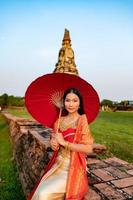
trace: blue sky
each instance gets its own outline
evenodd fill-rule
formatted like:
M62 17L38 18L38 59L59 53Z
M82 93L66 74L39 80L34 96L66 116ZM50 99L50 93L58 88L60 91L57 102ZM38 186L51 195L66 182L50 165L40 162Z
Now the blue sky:
M51 73L53 70L57 61L59 49L60 50L65 28L69 29L72 42L72 47L75 53L75 61L81 77L88 81L97 91L101 99L109 99L118 101L128 99L133 99L133 31L133 1L125 0L86 0L60 1L55 0L51 1L43 0L18 0L2 1L0 0L0 83L0 95L7 92L9 95L24 96L27 87L33 80L47 73Z

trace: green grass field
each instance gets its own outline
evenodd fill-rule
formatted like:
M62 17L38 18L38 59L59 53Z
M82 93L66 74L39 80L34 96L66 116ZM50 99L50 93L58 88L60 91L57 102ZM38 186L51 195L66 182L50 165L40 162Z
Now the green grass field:
M20 182L18 177L18 173L14 162L13 159L12 152L12 148L9 135L9 129L4 117L0 114L0 200L25 200L22 190Z
M32 119L32 117L28 112L25 107L23 108L24 107L17 109L8 109L4 110L16 116L25 118Z
M133 116L133 112L101 112L95 121L91 125L91 129L96 142L102 144L106 145L108 148L109 152L118 157L129 162L133 162Z

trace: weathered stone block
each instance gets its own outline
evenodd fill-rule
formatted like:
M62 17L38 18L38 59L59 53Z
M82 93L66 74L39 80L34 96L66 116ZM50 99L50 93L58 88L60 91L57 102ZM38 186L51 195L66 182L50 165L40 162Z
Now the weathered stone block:
M102 199L100 195L97 193L95 193L97 192L91 189L90 188L84 199L85 200L101 200Z
M122 189L122 190L133 197L133 186L129 187Z
M117 166L115 167L125 165L129 163L125 161L115 157L113 157L111 158L105 159L105 162L113 166Z
M94 169L96 170L92 170L90 171L104 181L109 181L114 179L114 177L108 172L103 169Z
M115 186L119 188L123 188L131 186L133 186L133 177L129 177L131 178L124 178L119 180L111 181Z
M100 193L104 194L106 198L112 200L110 199L121 200L125 200L125 197L121 194L118 192L113 188L109 185L105 183L102 183L94 185L99 191Z
M118 168L114 167L110 166L112 167L109 167L103 169L111 173L111 175L112 173L114 177L120 178L124 178L129 177L129 173L128 175L127 173L123 171Z

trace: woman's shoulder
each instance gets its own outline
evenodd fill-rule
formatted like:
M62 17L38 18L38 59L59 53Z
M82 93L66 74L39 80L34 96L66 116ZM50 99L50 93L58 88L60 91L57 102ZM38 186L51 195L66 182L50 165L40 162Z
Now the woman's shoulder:
M80 114L80 119L83 120L87 120L87 118L86 114L82 114L81 116Z
M88 125L88 120L86 114L82 114L81 116L80 114L79 120L79 124L83 126L86 125Z

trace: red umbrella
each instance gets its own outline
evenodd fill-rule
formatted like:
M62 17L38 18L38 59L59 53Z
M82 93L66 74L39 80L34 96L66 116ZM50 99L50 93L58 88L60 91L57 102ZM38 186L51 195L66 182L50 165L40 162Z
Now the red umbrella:
M53 103L52 99L56 97L58 99L59 95L64 93L65 90L69 88L75 88L79 90L83 98L83 101L85 113L87 115L88 123L91 123L96 117L99 111L99 98L97 93L95 90L89 83L77 76L64 73L53 73L51 74L47 74L40 77L35 80L31 83L27 89L25 96L25 103L28 110L31 115L38 121L42 124L49 127L52 127L54 122L58 118L59 114L59 108L56 107Z

